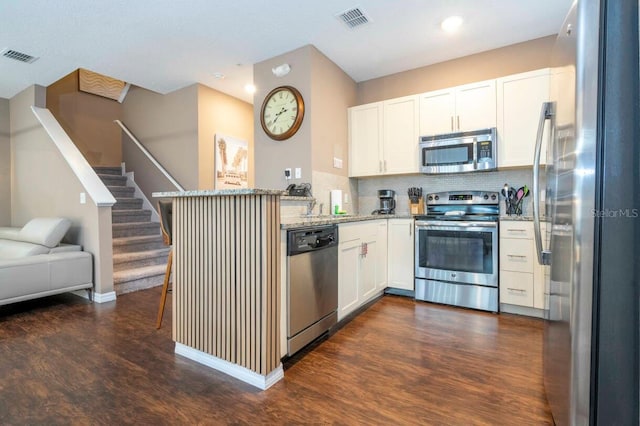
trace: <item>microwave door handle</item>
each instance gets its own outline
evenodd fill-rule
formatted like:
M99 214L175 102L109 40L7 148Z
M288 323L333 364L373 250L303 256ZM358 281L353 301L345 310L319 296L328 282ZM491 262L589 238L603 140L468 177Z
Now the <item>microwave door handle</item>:
M542 243L540 217L540 170L541 151L543 139L544 127L546 120L551 120L551 126L554 127L555 123L554 117L555 113L555 102L543 102L539 120L534 154L533 175L533 196L534 236L538 263L542 265L551 265L551 251L545 250Z
M477 149L477 139L474 138L474 140L472 144L473 158L473 166L474 170L477 170L478 166Z

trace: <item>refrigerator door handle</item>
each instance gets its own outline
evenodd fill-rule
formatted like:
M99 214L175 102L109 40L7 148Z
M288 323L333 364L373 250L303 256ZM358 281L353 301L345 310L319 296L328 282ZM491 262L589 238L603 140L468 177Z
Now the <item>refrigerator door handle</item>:
M542 265L551 265L551 250L545 250L542 243L540 217L540 168L541 154L544 132L544 128L546 120L551 120L552 129L554 125L555 106L555 102L544 102L542 105L537 134L536 143L534 154L533 173L533 202L534 232L536 251L538 263Z

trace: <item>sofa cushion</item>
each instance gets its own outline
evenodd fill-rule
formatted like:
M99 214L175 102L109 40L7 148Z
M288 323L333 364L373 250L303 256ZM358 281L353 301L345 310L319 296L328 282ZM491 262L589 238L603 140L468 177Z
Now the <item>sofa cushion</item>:
M37 244L52 248L58 245L69 229L71 225L70 220L63 218L34 218L27 223L20 231L19 236L21 241Z
M0 260L5 259L14 259L31 256L50 253L50 248L42 245L24 242L22 241L0 240Z

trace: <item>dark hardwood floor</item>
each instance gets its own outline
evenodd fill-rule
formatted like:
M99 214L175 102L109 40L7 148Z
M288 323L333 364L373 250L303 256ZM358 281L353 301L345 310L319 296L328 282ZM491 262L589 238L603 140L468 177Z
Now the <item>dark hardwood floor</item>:
M120 296L116 303L95 305L73 295L62 295L36 301L0 307L0 424L105 424L325 424L516 425L552 424L542 384L542 321L505 314L498 315L429 304L387 295L285 371L285 379L264 392L173 353L171 334L171 309L169 300L162 330L155 330L155 318L160 288Z

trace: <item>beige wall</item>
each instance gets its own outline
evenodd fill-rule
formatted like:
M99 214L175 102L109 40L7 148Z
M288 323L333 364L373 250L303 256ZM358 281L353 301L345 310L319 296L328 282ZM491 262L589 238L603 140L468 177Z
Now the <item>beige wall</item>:
M253 106L243 101L202 85L198 85L198 135L199 147L198 151L199 159L199 189L214 189L215 157L214 153L215 149L214 138L215 134L221 134L248 142L249 147L248 158L249 175L248 180L249 187L254 187L254 162L253 141L254 137L253 116Z
M9 115L10 105L9 100L0 98L0 226L9 226L11 222L11 161L10 138L10 113Z
M440 63L358 83L357 104L361 104L430 91L499 77L512 74L543 68L550 66L550 55L556 36L554 35L508 46Z
M79 72L76 70L58 81L47 87L47 107L52 113L91 165L96 166L100 165L119 166L122 160L120 137L120 130L113 121L122 117L122 105L116 101L99 96L79 91Z
M198 167L199 163L198 152L198 85L194 85L163 95L141 88L132 86L123 103L123 115L122 121L183 188L188 189L198 189L199 181ZM137 172L128 165L127 170Z
M257 90L254 96L254 147L255 169L255 187L283 189L290 183L311 182L312 162L311 130L314 106L311 98L312 94L311 80L312 76L311 65L312 46L306 46L287 53L256 64L253 69L254 81ZM284 85L290 85L299 90L305 102L305 115L300 128L295 135L285 141L276 141L269 138L261 128L260 119L261 106L267 94L275 88ZM284 169L300 167L302 171L302 178L286 181L284 177ZM282 77L275 77L270 69L287 62L291 67L290 73Z
M111 208L107 207L98 208L88 196L86 204L79 204L79 194L85 191L83 187L30 109L32 105L44 107L46 92L44 87L32 86L10 99L10 128L12 171L11 208L11 226L21 226L34 217L57 216L69 218L73 223L65 241L82 245L85 251L92 253L94 257L94 281L97 293L106 293L113 290L113 278L111 238Z
M348 176L348 131L347 108L356 102L356 83L340 68L316 48L311 48L311 85L313 106L311 110L312 134L312 166L314 171L330 173L344 176ZM334 168L333 163L334 156L343 160L343 169Z

